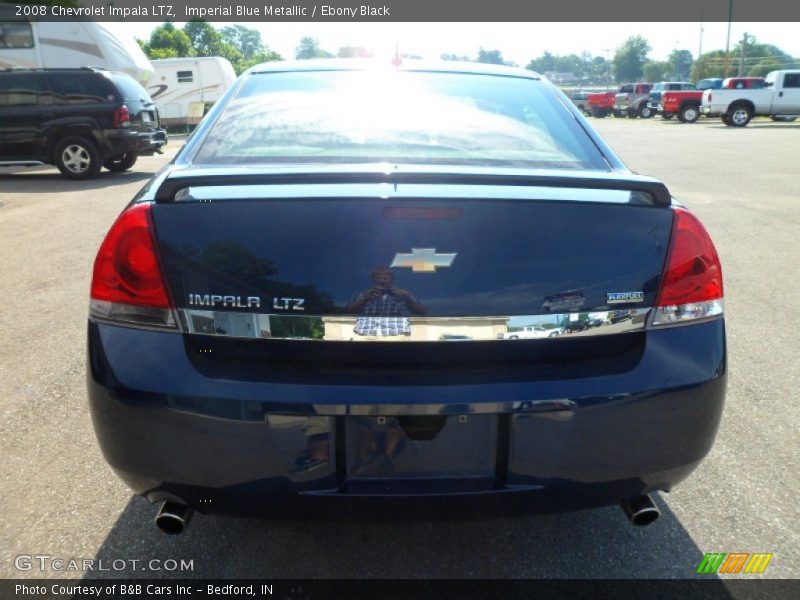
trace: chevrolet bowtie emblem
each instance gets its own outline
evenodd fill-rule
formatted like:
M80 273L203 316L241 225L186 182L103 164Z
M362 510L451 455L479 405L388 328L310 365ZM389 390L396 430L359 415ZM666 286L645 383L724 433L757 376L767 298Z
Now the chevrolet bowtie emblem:
M390 266L392 268L411 268L413 272L422 272L431 273L435 272L438 267L449 267L458 253L445 253L437 254L435 248L412 248L411 253L397 253L394 258Z

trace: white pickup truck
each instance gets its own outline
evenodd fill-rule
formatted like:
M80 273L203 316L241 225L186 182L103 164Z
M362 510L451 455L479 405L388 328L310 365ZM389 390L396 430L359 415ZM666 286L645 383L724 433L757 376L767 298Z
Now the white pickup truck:
M763 89L735 89L707 90L703 92L701 112L707 116L719 116L726 125L736 127L745 127L755 115L771 116L776 120L791 120L800 115L800 70L780 70L768 73Z
M507 339L511 340L516 339L532 339L557 337L563 331L559 328L546 329L540 326L526 326L516 330L502 334L502 339Z

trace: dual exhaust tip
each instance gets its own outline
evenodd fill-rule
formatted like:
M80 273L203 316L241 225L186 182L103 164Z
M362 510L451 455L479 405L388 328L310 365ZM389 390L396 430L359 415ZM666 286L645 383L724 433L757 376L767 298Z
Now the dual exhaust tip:
M184 532L193 514L193 510L185 504L169 501L162 502L162 504L155 518L155 524L162 532L172 535L177 535Z
M653 501L652 497L648 494L625 500L621 504L622 509L630 522L635 526L645 526L650 524L657 520L661 514L660 510Z
M193 514L193 510L185 504L171 501L163 501L155 519L156 526L163 532L172 535L177 535L184 532ZM625 500L621 503L622 509L630 522L635 526L646 526L657 520L660 516L660 511L649 494Z

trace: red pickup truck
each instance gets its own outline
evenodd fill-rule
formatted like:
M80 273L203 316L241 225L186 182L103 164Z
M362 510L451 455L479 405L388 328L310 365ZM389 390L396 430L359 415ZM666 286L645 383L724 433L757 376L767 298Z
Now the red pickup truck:
M756 77L736 77L722 80L707 79L699 81L696 90L686 91L668 91L663 93L658 110L664 119L668 119L677 114L679 120L685 123L693 123L699 119L703 93L707 89L759 89L764 87L764 78Z
M615 117L621 117L626 115L622 112L614 109L615 99L618 94L639 95L649 93L651 84L634 83L622 85L615 91L600 92L587 95L588 112L593 116L599 118L603 118L613 113Z

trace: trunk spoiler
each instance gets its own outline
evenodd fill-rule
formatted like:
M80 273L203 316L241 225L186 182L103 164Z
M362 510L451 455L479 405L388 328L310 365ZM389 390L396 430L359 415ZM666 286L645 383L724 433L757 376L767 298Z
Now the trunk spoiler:
M634 174L553 171L530 171L509 169L502 172L469 168L457 172L434 167L370 165L354 167L291 168L258 170L251 168L191 168L173 171L160 182L154 196L156 203L172 203L180 190L198 186L324 184L429 184L549 187L640 192L652 197L652 206L667 207L671 205L671 196L666 186L656 179Z

